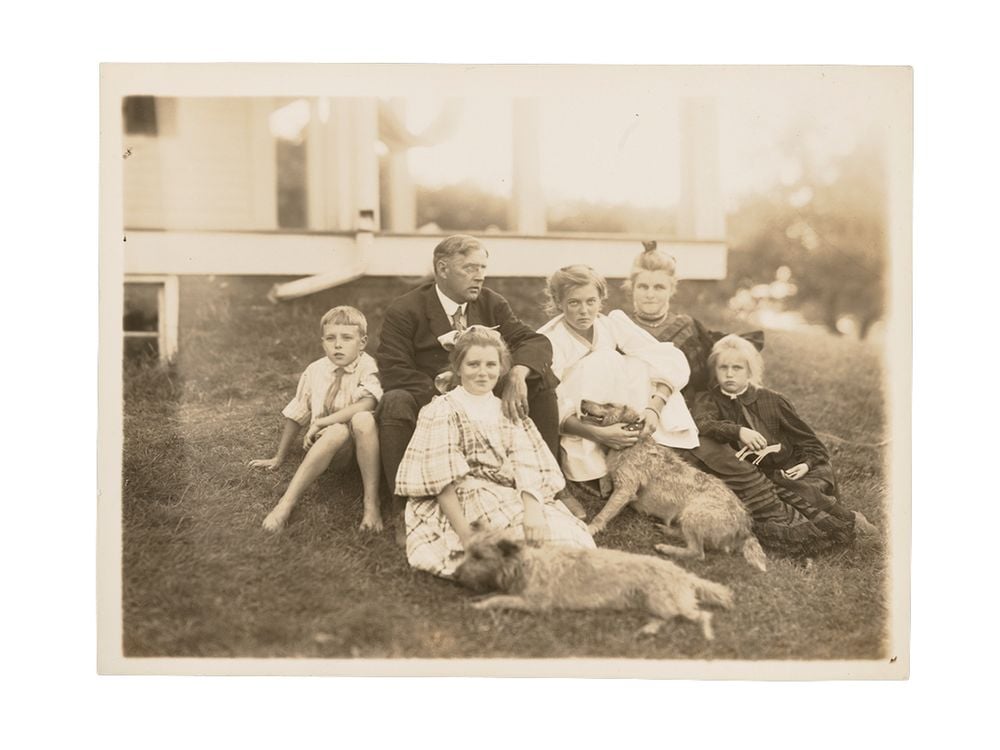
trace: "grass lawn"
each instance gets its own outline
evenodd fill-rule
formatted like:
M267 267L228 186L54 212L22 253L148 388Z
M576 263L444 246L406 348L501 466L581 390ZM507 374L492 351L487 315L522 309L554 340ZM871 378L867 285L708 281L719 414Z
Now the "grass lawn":
M336 463L301 502L283 534L270 535L259 527L298 465L301 449L275 474L246 469L247 459L272 456L280 431L279 411L293 394L301 369L320 355L318 320L334 304L353 304L368 314L373 352L384 305L408 287L403 279L365 279L293 302L271 305L264 297L274 278L196 277L181 282L181 355L172 368L128 362L124 374L123 577L124 652L126 656L299 657L590 657L734 659L872 659L885 657L887 559L882 543L869 543L821 557L810 565L774 557L763 575L738 558L715 554L685 567L735 589L736 608L715 615L716 641L705 642L697 625L679 620L651 639L634 636L648 618L640 612L559 612L543 615L479 612L466 605L470 594L456 585L410 569L390 530L376 536L359 534L361 483L353 458ZM881 443L885 438L880 353L875 346L818 333L767 332L765 383L787 395L816 430L827 434L847 504L884 529L886 491ZM651 521L627 508L599 539L599 544L649 554L660 537ZM490 280L530 325L540 324L541 281ZM700 305L694 284L680 294L674 306L718 323ZM622 305L617 289L610 303Z

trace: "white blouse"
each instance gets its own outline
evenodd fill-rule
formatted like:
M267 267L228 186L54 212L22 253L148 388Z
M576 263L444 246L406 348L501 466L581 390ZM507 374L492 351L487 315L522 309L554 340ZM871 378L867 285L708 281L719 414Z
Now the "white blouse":
M596 360L607 361L618 353L645 364L649 379L641 386L645 393L636 394L623 402L639 404L640 408L648 404L647 399L657 384L666 384L673 392L660 413L660 428L654 436L658 442L675 447L691 448L698 445L697 430L680 393L690 377L690 368L684 354L671 343L659 341L631 320L623 311L615 310L606 315L598 315L593 325L593 341L588 341L565 322L564 315L557 316L538 330L551 340L553 351L553 372L563 382L575 380L573 371L591 364L586 359L591 353L598 353ZM571 415L578 415L580 396L595 398L575 388L561 387L557 388L560 423ZM596 379L592 368L582 370L590 380Z

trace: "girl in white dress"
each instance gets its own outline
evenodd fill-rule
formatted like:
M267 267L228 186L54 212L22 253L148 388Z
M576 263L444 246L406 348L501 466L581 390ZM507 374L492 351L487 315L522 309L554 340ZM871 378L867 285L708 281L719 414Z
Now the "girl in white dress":
M650 433L659 444L679 448L691 448L698 445L697 429L680 392L687 382L690 371L685 355L670 343L659 342L638 326L623 311L615 310L604 316L600 311L608 292L605 280L588 265L572 265L559 270L549 279L548 288L551 309L559 314L538 330L551 340L553 348L553 370L561 382L557 389L560 422L562 465L565 477L578 483L598 479L608 474L604 456L609 448L626 448L642 437ZM580 403L584 399L605 403L627 404L643 414L641 431L628 430L624 425L599 426L581 420Z
M596 547L584 524L553 496L566 485L558 465L531 420L512 421L502 413L501 402L491 391L511 361L506 347L498 332L474 325L457 337L451 355L451 367L461 384L424 407L396 476L396 492L409 498L405 510L407 559L412 567L450 578L461 559L474 520L493 528L512 528L530 544L551 543L588 548Z

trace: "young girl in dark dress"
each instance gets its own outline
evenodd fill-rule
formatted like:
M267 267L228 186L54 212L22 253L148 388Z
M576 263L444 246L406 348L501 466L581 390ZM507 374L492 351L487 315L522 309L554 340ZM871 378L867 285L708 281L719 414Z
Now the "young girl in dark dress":
M758 351L740 336L727 335L714 345L707 362L713 387L696 395L693 412L700 434L730 447L755 452L764 450L768 446L780 445L780 450L766 455L754 466L774 483L791 491L790 502L816 526L838 541L848 541L855 532L868 534L877 532L861 512L848 510L839 500L837 482L826 447L785 397L762 386L763 361Z

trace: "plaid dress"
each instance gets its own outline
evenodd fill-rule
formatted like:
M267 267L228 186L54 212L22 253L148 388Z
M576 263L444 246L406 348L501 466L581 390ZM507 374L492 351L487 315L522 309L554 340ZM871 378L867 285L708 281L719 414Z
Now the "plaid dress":
M470 522L478 520L488 527L521 529L523 510L522 492L528 492L540 502L548 529L546 542L589 548L596 547L585 526L554 496L566 484L556 462L530 419L516 424L502 415L499 400L492 394L474 396L459 388L435 399L421 410L416 430L401 463L396 478L396 492L409 498L406 508L407 558L413 567L444 577L451 576L461 559L462 545L435 498L453 482L466 519Z

